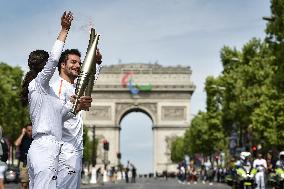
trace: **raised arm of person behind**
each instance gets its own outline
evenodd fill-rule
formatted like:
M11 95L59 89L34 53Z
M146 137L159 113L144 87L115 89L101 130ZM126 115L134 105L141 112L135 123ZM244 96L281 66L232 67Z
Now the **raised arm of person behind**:
M49 85L49 82L54 73L61 55L65 41L73 19L72 12L64 13L61 18L61 30L55 43L51 51L50 55L46 52L42 50L33 51L29 56L28 64L30 69L23 82L22 98L23 104L29 105L29 111L33 127L32 136L34 140L33 141L28 152L27 162L29 170L30 182L29 187L33 189L55 189L56 187L57 172L58 166L58 158L62 143L61 139L62 137L62 129L63 121L67 116L72 114L68 111L72 108L68 108L55 96L53 91Z
M63 49L64 43L67 37L68 32L71 26L71 22L73 18L72 14L71 12L67 13L65 11L63 15L61 18L61 25L62 27L57 39L53 47L47 62L43 69L37 76L35 82L36 82L40 85L39 90L42 90L42 92L49 93L49 82L55 71L60 57Z
M63 48L64 43L67 37L68 32L71 26L71 22L73 18L73 17L70 11L69 13L64 12L63 16L61 18L61 25L62 27L57 39L58 39L55 43L53 47L49 58L49 53L43 50L36 50L30 53L28 61L28 65L30 69L26 75L24 80L22 84L21 98L23 105L27 106L29 102L29 88L30 82L36 78L37 77L36 81L42 86L42 88L41 92L45 91L49 92L47 91L48 87L48 84L54 72ZM46 68L43 70L44 66Z

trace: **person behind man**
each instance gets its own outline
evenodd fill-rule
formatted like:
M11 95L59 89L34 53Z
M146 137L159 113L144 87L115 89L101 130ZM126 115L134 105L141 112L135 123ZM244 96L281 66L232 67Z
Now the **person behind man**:
M21 189L28 189L29 177L28 172L27 161L27 157L28 151L32 142L32 125L30 122L26 127L22 129L22 131L20 135L14 143L17 148L18 146L20 154L19 158L20 164L19 162L20 175Z
M258 158L254 160L253 164L253 168L257 169L257 172L255 176L256 180L257 187L255 188L258 189L265 189L265 172L267 168L267 164L266 160L262 158L262 154L260 153L258 153L257 157Z
M61 152L59 156L58 183L58 188L63 189L75 188L78 189L80 188L81 174L82 166L83 144L83 125L82 112L80 112L74 117L64 122L62 137L63 144ZM52 87L56 94L64 103L69 101L75 93L75 89L76 85L75 81L78 76L80 71L81 59L81 53L76 49L66 49L62 54L59 60L58 66L59 76L58 80L53 83ZM82 96L80 100L85 99L84 104L81 100L81 106L89 107L91 104L92 98L88 96ZM101 63L102 56L98 50L96 54L97 63ZM97 65L96 69L97 71L95 78L97 78L99 73L100 65Z
M64 12L61 18L61 29L49 55L45 50L36 50L30 53L28 61L29 70L24 79L22 84L21 99L23 105L28 107L33 128L32 133L33 140L28 152L27 158L27 162L30 180L29 185L29 189L53 189L57 188L58 160L62 144L62 132L63 122L75 116L71 112L72 104L68 103L63 104L61 100L55 95L49 83L55 71L65 43L73 18L73 14L70 12ZM76 112L81 111L80 102Z

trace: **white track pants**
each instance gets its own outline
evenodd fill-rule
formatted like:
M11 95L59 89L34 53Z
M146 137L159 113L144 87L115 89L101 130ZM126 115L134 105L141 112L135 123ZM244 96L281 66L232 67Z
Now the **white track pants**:
M265 189L265 183L264 176L264 172L257 172L255 176L257 186L256 189Z
M58 185L58 189L80 189L81 180L82 162L82 151L74 151L66 150L65 151L64 146L59 156L58 181L57 179Z
M57 180L58 162L59 155L60 151L62 145L52 136L47 135L45 136L41 136L40 138L34 139L29 149L28 154L28 165L30 181L29 185L29 189L56 189Z

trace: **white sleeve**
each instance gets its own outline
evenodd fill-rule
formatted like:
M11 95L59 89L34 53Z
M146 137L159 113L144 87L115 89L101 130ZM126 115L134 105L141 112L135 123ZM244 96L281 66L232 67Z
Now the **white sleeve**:
M73 118L77 115L75 115L72 113L71 112L73 104L71 103L67 103L69 102L63 104L63 113L62 111L63 117L63 121L65 121L69 119Z
M100 65L98 64L96 64L96 73L94 77L94 83L95 85L97 78L98 80L99 74L100 72L102 67L100 63Z
M267 168L267 161L265 160L263 160L263 163L266 170Z
M54 73L58 63L60 57L64 46L64 42L60 41L61 40L56 40L50 53L49 56L48 60L42 71L38 73L38 74L35 80L37 85L40 89L41 91L46 92L49 85L49 82Z

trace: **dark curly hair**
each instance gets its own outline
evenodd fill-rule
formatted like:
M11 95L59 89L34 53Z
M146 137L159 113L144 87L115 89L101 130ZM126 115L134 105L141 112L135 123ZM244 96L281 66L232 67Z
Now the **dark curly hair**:
M32 52L29 54L28 65L30 69L25 76L25 77L22 83L21 96L21 101L24 106L27 106L28 104L28 92L29 94L28 88L29 84L37 75L43 68L47 61L49 57L49 53L43 50L36 50Z
M73 54L71 55L76 55L80 57L81 57L81 54L79 50L77 49L65 49L67 50L63 51L59 60L58 67L58 71L60 75L61 71L61 64L66 62L68 59L68 55Z

